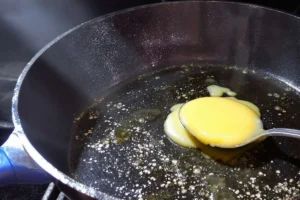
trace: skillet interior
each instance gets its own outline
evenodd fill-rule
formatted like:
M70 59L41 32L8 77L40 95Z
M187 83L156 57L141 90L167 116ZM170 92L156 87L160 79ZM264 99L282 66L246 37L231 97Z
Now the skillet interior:
M20 117L22 126L29 140L44 158L65 174L72 176L81 170L70 166L69 157L79 157L80 153L70 152L70 145L74 136L73 124L75 116L80 113L96 99L116 93L112 88L115 84L122 84L121 90L130 85L138 74L147 74L154 71L158 71L174 65L179 66L192 63L203 66L234 66L265 71L271 74L283 77L297 87L300 82L299 77L300 51L299 47L300 25L299 19L289 15L255 6L220 2L183 2L179 3L169 3L143 7L97 19L83 25L61 39L43 53L31 67L22 84L19 96L18 113ZM235 79L224 81L224 85L232 85L232 89L237 89L238 85L234 85ZM82 178L77 174L77 179L88 185L98 187ZM113 194L108 186L100 189ZM275 90L282 91L283 87L274 86ZM288 126L290 119L282 125ZM258 98L254 95L246 99ZM296 107L292 107L292 111L297 111ZM244 76L237 74L236 78ZM90 174L85 169L84 174ZM281 148L288 152L288 148ZM160 97L164 97L164 92Z
M221 85L230 88L238 93L237 98L246 100L255 103L260 108L265 128L280 127L300 128L298 110L300 108L299 93L284 83L261 72L233 67L211 66L204 66L192 64L179 67L172 67L159 72L147 74L117 85L113 88L86 111L76 118L74 135L71 152L73 175L79 181L119 198L130 197L134 198L167 199L184 198L191 199L195 197L221 199L249 198L256 199L260 196L264 199L272 199L297 196L299 192L300 177L299 173L300 161L299 141L274 139L270 138L260 144L232 150L228 150L206 147L202 150L217 160L208 159L198 150L183 148L170 141L165 135L163 129L163 123L169 113L170 107L178 103L182 103L202 96L209 96L205 86L213 84ZM282 107L281 111L275 110L276 106Z

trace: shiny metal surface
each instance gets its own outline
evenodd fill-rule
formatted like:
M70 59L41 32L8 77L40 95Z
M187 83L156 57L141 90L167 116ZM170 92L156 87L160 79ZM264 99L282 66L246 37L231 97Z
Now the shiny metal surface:
M8 139L2 146L2 148L13 163L20 165L22 165L32 169L37 169L41 170L41 169L36 163L26 152L23 147L22 143L18 137L16 133L13 132Z
M259 139L272 136L287 137L298 139L300 139L300 130L284 128L276 128L272 129L266 130L257 136L252 138L252 139L242 144L236 146L235 148L241 147L253 142Z
M1 153L0 158L1 163L0 164L0 169L1 167L0 174L1 176L0 181L0 185L13 184L41 184L48 183L54 179L37 165L35 161L28 155L26 151L23 147L22 143L16 134L13 132L5 143L0 148Z

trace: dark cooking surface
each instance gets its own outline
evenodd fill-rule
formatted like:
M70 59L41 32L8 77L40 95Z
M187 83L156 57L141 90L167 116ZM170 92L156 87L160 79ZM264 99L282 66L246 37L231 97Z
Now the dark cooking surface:
M257 195L263 198L272 199L287 197L296 197L300 194L299 190L300 178L299 174L300 164L299 158L300 152L296 148L299 142L284 144L281 139L274 140L270 138L258 145L247 154L236 160L237 152L245 152L249 147L232 150L227 150L225 155L231 158L227 162L228 166L206 159L199 150L181 148L166 137L163 130L163 124L173 105L204 96L208 96L206 89L207 85L215 84L230 88L237 93L237 98L251 102L257 105L261 111L264 128L279 127L288 127L299 128L300 112L294 108L300 108L299 94L287 85L265 74L250 70L231 67L204 66L193 64L175 67L152 74L146 74L130 81L121 83L110 89L108 94L103 94L100 102L93 106L77 119L71 151L71 158L74 162L72 167L75 178L84 184L94 187L111 195L122 198L129 196L136 198L140 195L144 198L151 197L156 199L171 198L184 198L191 199L196 196L206 198L208 194L212 195L217 199L230 199L246 197L248 191L252 199ZM287 184L287 190L279 192L280 184ZM275 106L283 107L284 110L276 111ZM217 157L224 153L223 149L218 153ZM210 153L216 149L212 148L206 152ZM215 186L215 192L208 193L205 191L213 191ZM236 161L235 168L231 166ZM196 168L201 172L195 173ZM232 192L237 193L233 197ZM264 187L268 185L268 190Z
M61 33L82 22L93 18L100 15L114 10L132 6L138 4L134 3L127 4L123 1L110 1L113 3L101 3L101 1L92 1L86 2L74 0L62 1L51 1L51 4L41 2L36 0L26 1L26 4L15 0L5 0L0 2L0 11L3 15L0 16L0 43L0 73L1 77L0 92L1 96L0 113L0 123L6 127L0 130L0 143L4 141L7 136L11 131L10 100L12 93L12 89L19 74L27 61L42 47L48 42ZM44 190L45 186L6 186L0 188L0 199L40 199L41 195ZM296 11L298 2L294 1L284 2L277 3L273 1L244 1L251 2L273 7L290 12ZM20 23L18 28L16 22ZM149 2L157 2L155 1L146 1ZM36 27L39 27L37 31Z

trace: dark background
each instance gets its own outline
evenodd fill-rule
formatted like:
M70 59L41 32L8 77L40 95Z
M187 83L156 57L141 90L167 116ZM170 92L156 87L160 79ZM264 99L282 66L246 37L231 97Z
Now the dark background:
M0 0L0 145L4 142L13 129L11 117L11 100L14 86L19 75L22 70L33 55L49 42L62 33L75 26L81 23L99 16L115 11L127 8L151 3L168 2L163 0ZM6 186L0 188L0 199L41 199L47 185L38 186L28 185L26 186ZM270 0L242 0L238 2L252 3L274 8L300 16L300 0L294 0L278 1Z

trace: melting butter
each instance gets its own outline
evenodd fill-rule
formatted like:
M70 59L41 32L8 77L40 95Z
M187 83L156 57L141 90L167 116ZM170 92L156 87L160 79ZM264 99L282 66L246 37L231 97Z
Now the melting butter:
M229 97L225 97L234 100L247 106L250 108L260 117L260 111L258 107L254 104L250 102L242 100L240 100L232 96L236 96L237 94L237 93L232 91L228 88L223 87L216 85L211 85L207 87L207 91L209 92L210 96L215 97L221 97L225 92Z
M229 96L236 96L236 93L232 91L228 88L223 87L216 85L211 85L207 87L208 93L209 91L210 96L215 97L220 97L225 93Z
M248 106L235 100L222 97L202 97L188 102L181 108L180 115L183 125L202 143L225 148L233 148L247 141L262 131L262 123L258 115Z
M180 107L184 104L176 104L178 105L174 105L170 110L172 111L168 116L164 124L164 130L166 134L172 141L181 146L192 148L198 148L199 144L199 141L184 128L180 122L179 117L179 111Z
M246 146L235 149L224 149L212 147L204 144L199 141L183 127L178 117L179 113L179 110L183 104L177 104L172 106L170 110L171 112L168 116L164 124L164 130L167 136L175 143L179 145L184 147L195 148L199 148L205 156L224 163L227 164L233 164L239 156L240 156L255 145L263 140L257 141ZM236 101L247 106L254 111L259 118L261 116L259 108L253 103L235 98L236 93L227 88L215 85L211 85L206 88L211 96L222 96L225 92L229 97L223 97L228 98Z
M177 104L171 107L170 110L172 112L180 109L182 105L183 106L184 105L182 102L181 104Z
M250 102L242 100L240 100L234 97L226 97L226 98L234 100L247 106L255 112L258 116L259 118L261 115L259 108L254 104Z
M210 151L212 151L213 156L211 157L216 158L220 158L216 155L221 152L213 150L213 152L211 148L206 148L206 145L197 140L195 136L194 136L190 133L184 128L179 120L178 115L179 117L179 110L183 104L176 104L170 108L171 113L168 116L164 124L164 131L169 138L175 143L181 146L187 147L190 148L197 148L204 149L203 153L206 153ZM237 101L247 106L251 109L256 113L259 118L260 116L260 111L258 107L254 104L250 102L242 100L240 100L234 97L225 97L236 101ZM227 155L221 156L223 161L227 161L236 156L237 153L229 153L229 155L225 154Z
M197 148L201 149L203 155L208 158L230 165L234 165L238 157L244 154L248 150L253 147L257 143L252 143L243 147L235 149L224 149L212 147L204 144L199 141L182 126L180 122L178 116L180 107L184 104L177 104L172 106L170 110L171 112L168 116L164 124L164 130L167 136L175 143L181 146L191 148Z

